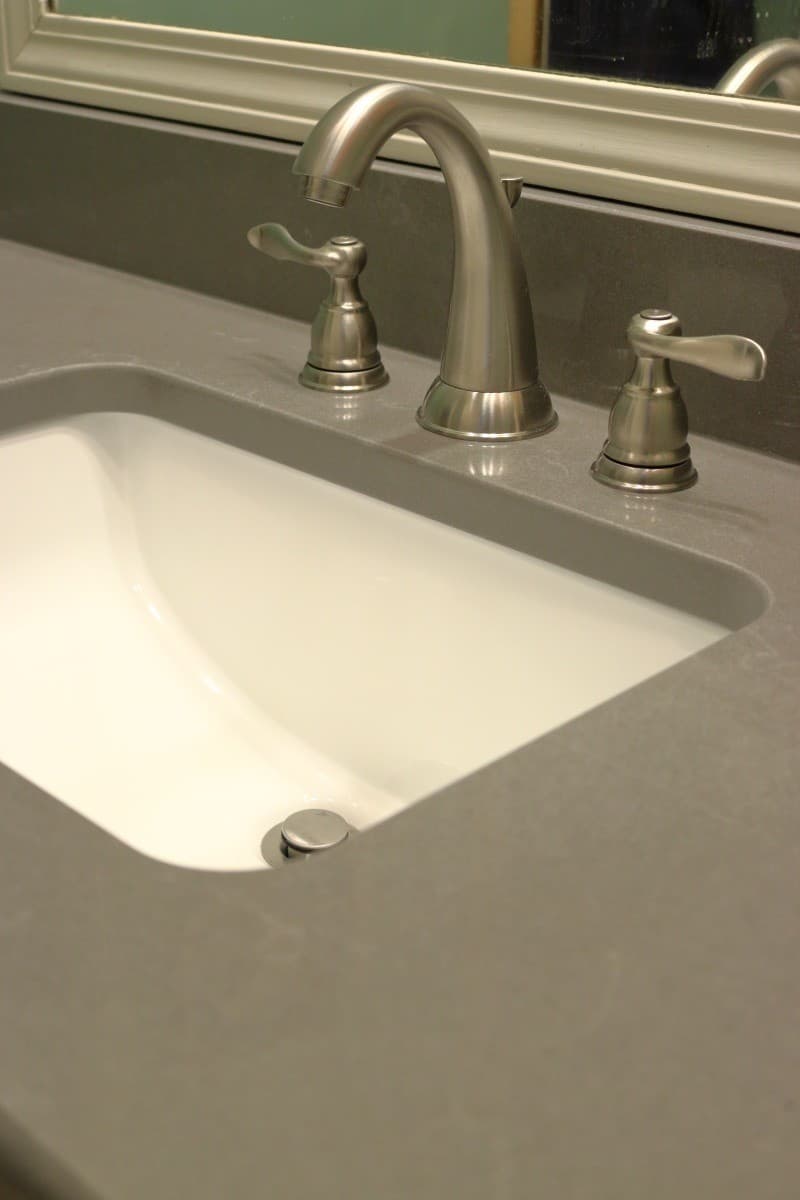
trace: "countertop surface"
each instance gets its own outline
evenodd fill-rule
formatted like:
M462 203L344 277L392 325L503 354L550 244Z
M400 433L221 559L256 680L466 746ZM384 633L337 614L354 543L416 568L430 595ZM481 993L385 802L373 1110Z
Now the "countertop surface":
M499 488L655 539L743 568L764 582L772 601L759 619L702 652L392 819L308 868L231 874L184 870L139 855L5 768L0 769L0 1161L28 1192L111 1200L214 1200L264 1196L317 1200L523 1200L789 1200L800 1192L800 471L785 462L693 437L700 482L692 491L651 500L631 499L593 483L587 470L604 437L605 412L557 397L558 432L499 450L482 488ZM295 383L309 339L307 326L9 243L1 243L0 383L69 365L114 363L143 366L218 390L255 412L272 409L439 472L444 483L475 473L475 449L419 431L413 413L436 367L428 361L384 349L392 384L358 403L345 428L330 402Z

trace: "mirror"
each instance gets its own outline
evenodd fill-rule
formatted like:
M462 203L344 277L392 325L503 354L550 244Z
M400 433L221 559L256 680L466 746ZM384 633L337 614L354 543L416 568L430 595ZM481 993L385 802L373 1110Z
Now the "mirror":
M398 80L438 88L476 128L500 173L542 188L800 234L800 200L797 167L800 150L800 108L787 89L793 80L800 97L800 69L796 62L800 0L437 0L404 0L392 8L379 0L301 0L290 5L287 0L202 0L0 0L0 88L8 92L300 143L336 101L361 84ZM384 159L433 166L431 150L413 131L401 130L386 144ZM732 98L719 92L720 70L729 89L740 93ZM770 86L773 99L750 99Z
M212 0L54 0L50 7L61 13L374 50L492 65L534 68L611 79L723 91L800 102L800 0L437 0L403 0L402 4L382 4L377 0L351 0L336 6L322 0L290 5L286 0L227 0L223 6Z

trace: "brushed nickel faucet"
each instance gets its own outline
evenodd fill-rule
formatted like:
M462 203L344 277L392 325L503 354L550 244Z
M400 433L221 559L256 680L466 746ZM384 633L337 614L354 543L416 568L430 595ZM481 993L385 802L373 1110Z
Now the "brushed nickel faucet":
M330 288L317 313L312 326L310 352L298 379L304 386L324 392L352 394L376 389L387 383L389 378L381 360L376 325L369 306L360 291L359 277L367 261L366 245L355 237L344 235L332 238L321 247L309 247L297 242L285 227L273 222L252 227L247 234L251 246L273 258L325 270L330 278Z
M458 438L494 442L530 437L551 430L558 421L547 392L539 378L534 327L527 281L511 210L511 196L496 175L488 153L474 127L448 101L427 88L403 83L387 83L361 88L339 101L318 121L301 150L293 171L305 177L304 196L314 202L341 207L360 183L384 143L400 129L411 129L426 141L438 159L449 191L454 225L454 265L448 325L439 374L430 387L416 416L425 429Z
M767 357L762 347L754 340L737 335L683 336L680 319L667 309L644 309L631 319L626 337L636 356L632 374L619 392L609 417L608 437L590 470L597 481L627 491L654 493L675 492L692 486L698 480L687 439L689 426L687 408L669 367L671 361L697 366L734 380L759 382L765 375Z

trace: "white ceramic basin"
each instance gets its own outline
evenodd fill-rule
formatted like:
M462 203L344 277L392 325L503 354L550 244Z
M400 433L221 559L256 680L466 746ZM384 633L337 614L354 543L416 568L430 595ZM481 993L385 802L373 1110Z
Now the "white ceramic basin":
M190 866L223 869L258 868L262 834L291 811L311 806L333 807L358 827L368 826L538 736L724 636L725 626L646 599L151 417L97 412L13 433L0 439L0 749L0 760L146 855Z

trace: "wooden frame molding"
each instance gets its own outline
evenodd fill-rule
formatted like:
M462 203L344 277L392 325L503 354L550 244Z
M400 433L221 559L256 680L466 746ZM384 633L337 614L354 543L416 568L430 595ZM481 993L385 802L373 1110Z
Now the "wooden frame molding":
M392 79L424 83L446 94L478 128L502 173L519 175L536 185L800 234L800 106L774 102L509 68L499 68L376 52L63 15L53 11L46 0L0 0L0 85L4 90L302 142L318 118L336 99L362 84ZM385 158L415 163L432 163L430 151L417 137L403 133L386 145Z
M540 66L541 40L541 21L542 17L541 0L508 0L508 62L511 67L536 67Z

